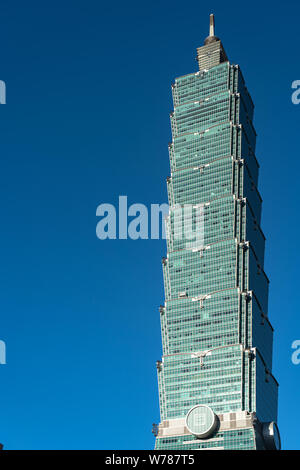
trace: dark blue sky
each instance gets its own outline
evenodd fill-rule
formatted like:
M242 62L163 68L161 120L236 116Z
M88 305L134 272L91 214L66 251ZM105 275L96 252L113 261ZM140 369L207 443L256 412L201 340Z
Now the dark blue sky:
M259 188L264 201L262 227L267 239L265 268L271 280L269 315L275 330L274 373L279 382L279 422L284 448L299 448L299 403L300 367L291 363L291 343L300 337L298 297L299 263L298 233L299 227L299 135L300 107L291 103L291 82L299 78L299 2L262 3L256 0L250 2L198 1L106 2L83 0L40 2L2 1L0 21L0 78L7 84L7 105L0 105L0 189L1 193L0 338L7 343L7 365L0 365L0 440L7 449L145 449L154 447L151 425L159 420L155 362L161 354L158 306L164 301L161 261L166 252L165 241L131 240L100 241L96 236L96 207L103 202L117 204L119 195L127 195L129 204L137 202L146 204L167 202L165 178L169 175L167 144L170 139L171 84L175 77L196 71L196 50L208 33L209 13L216 13L216 34L221 37L230 60L241 65L250 92L256 105L255 125L258 135L257 157L261 165Z

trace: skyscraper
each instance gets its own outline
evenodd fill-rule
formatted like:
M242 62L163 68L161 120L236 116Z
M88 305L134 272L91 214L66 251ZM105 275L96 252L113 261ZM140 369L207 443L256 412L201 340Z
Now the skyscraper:
M259 165L255 156L256 134L253 124L254 106L239 66L230 64L221 42L215 35L213 14L210 18L210 33L203 46L197 49L199 71L177 78L172 86L174 110L171 114L172 141L169 145L171 176L167 180L170 211L166 221L168 255L163 260L165 303L160 309L163 350L162 360L157 362L161 419L157 430L156 449L280 449L280 438L276 423L278 384L272 373L273 329L268 317L268 278L264 271L265 238L260 226L262 200L257 188Z

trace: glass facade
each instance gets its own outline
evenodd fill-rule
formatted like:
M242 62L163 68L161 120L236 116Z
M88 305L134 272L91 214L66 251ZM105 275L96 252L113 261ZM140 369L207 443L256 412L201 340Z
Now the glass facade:
M165 303L160 309L163 353L162 360L157 362L161 419L156 440L156 449L267 449L262 430L264 423L277 421L278 384L272 374L272 351L273 329L268 318L268 278L264 271L265 238L260 226L262 200L257 188L259 165L255 156L256 133L252 122L254 107L239 66L230 64L220 41L213 33L198 51L200 71L177 78L172 86L174 110L171 114L172 141L169 145L171 175L167 180L170 211L166 221L168 255L163 260ZM202 439L190 432L185 420L190 410L198 405L207 405L218 419L218 426L211 435Z

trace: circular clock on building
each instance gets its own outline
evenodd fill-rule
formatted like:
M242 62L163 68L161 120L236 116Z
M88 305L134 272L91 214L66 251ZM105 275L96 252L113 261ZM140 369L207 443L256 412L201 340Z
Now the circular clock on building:
M274 422L270 422L268 423L264 423L263 425L262 434L263 432L263 437L267 450L280 450L281 448L281 442L279 430L277 424Z
M197 405L192 408L188 411L186 418L186 424L187 428L191 433L199 438L205 438L209 436L213 433L216 428L217 424L217 418L215 414L212 409L205 405Z

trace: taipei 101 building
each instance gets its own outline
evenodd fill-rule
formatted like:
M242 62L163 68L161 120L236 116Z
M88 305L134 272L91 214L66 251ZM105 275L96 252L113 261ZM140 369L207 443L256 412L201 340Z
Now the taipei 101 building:
M161 423L155 428L156 440L155 449L183 450L273 450L280 449L280 437L277 425L278 384L272 373L273 330L268 314L268 293L269 281L264 269L265 237L261 228L261 213L262 201L258 188L259 164L255 155L256 133L253 123L254 106L239 66L230 63L220 39L215 36L214 15L210 16L210 34L197 50L199 71L177 78L172 86L174 109L171 115L172 141L169 145L171 175L167 180L170 212L166 220L167 257L162 259L166 302L160 308L163 356L157 363Z

